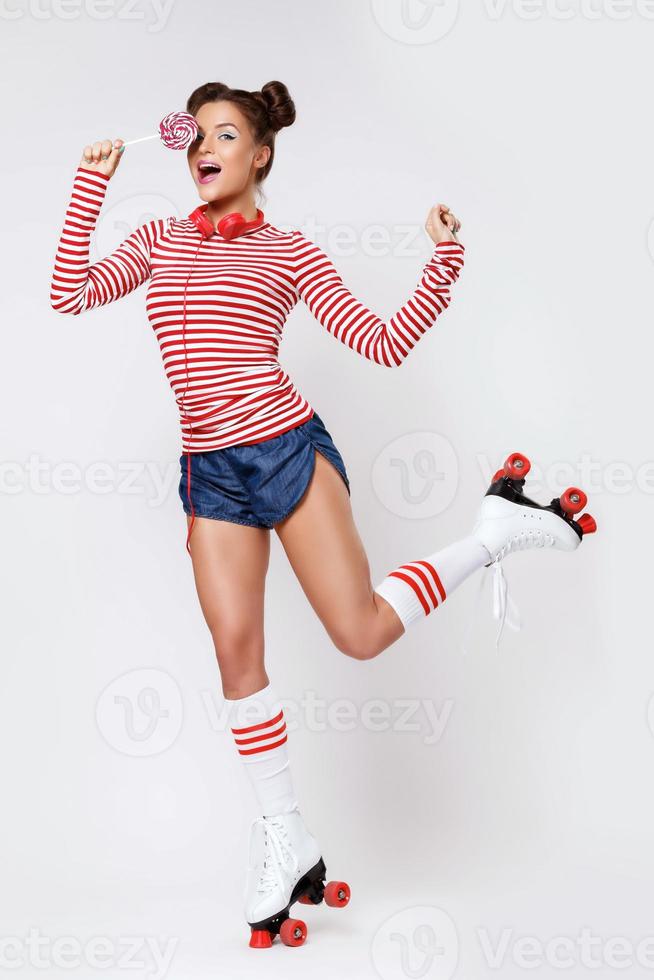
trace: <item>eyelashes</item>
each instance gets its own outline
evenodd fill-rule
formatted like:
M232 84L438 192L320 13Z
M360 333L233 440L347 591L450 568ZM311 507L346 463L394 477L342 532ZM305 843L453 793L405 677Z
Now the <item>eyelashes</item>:
M218 136L218 140L221 140L224 135L228 138L228 141L232 141L237 138L235 135L228 133L223 133ZM199 143L204 139L204 135L198 129L198 133L194 141L195 143Z

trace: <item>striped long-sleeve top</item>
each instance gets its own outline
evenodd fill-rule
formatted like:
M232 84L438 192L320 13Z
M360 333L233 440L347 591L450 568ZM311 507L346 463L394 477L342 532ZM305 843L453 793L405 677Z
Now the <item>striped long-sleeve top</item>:
M363 357L387 367L398 367L450 302L450 290L463 265L464 247L456 242L436 244L413 294L386 323L351 294L326 252L297 230L284 231L264 220L257 228L229 241L218 232L205 239L190 218L167 217L153 219L139 226L108 256L92 264L89 260L90 242L110 179L99 172L78 166L55 259L51 285L51 305L55 311L76 315L118 299L147 282L146 310L159 345L165 372L179 408L183 452L200 452L263 441L305 423L314 411L279 364L278 352L285 321L300 298L333 336Z

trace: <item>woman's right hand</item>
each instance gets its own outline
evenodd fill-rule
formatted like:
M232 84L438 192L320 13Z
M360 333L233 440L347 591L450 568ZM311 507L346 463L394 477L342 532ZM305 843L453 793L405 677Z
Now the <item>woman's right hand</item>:
M109 140L98 141L85 147L79 165L91 170L96 170L109 178L113 175L123 155L124 141L116 138L113 142Z
M461 227L461 223L458 218L454 215L446 204L442 203L438 203L431 208L425 224L425 229L435 244L451 241L459 243L457 233Z

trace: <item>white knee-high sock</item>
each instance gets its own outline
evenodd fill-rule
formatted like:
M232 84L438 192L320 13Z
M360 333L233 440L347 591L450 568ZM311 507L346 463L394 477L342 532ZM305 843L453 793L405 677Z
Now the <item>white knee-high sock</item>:
M444 602L447 596L474 572L490 562L491 558L488 551L475 536L470 535L426 557L406 563L393 570L375 587L375 591L392 605L406 629L415 621L427 615Z
M269 816L287 812L299 807L293 787L287 745L287 734L283 711L270 682L265 688L242 699L225 699L225 703L230 706L229 723L236 747L250 779L263 815Z

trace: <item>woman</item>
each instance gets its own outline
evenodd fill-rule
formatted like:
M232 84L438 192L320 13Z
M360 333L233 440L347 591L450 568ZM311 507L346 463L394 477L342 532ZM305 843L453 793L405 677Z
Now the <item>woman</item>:
M85 147L75 178L52 277L51 304L56 311L74 315L118 299L147 281L146 306L179 409L183 447L179 493L187 518L187 539L200 605L213 639L235 742L256 794L261 814L254 822L245 916L252 928L251 945L266 945L280 929L285 942L298 940L298 927L289 933L288 907L301 893L320 898L324 871L318 845L303 823L291 780L283 711L264 667L264 590L272 528L276 532L307 597L338 651L361 661L372 659L395 642L413 622L434 610L469 575L515 548L549 545L572 551L582 535L570 519L523 498L520 468L492 485L471 535L443 549L395 568L373 590L367 557L352 516L346 467L324 424L279 365L277 353L285 320L300 298L328 331L358 354L389 368L399 366L447 307L464 259L457 216L442 202L431 207L424 226L435 246L412 296L386 323L352 296L326 253L299 232L276 229L256 206L255 195L274 163L275 133L295 120L295 106L284 84L273 80L254 93L211 82L193 91L186 106L198 123L198 136L187 151L188 166L203 205L186 218L156 218L138 227L110 256L89 265L89 244L108 184L124 154L123 140L104 140Z

